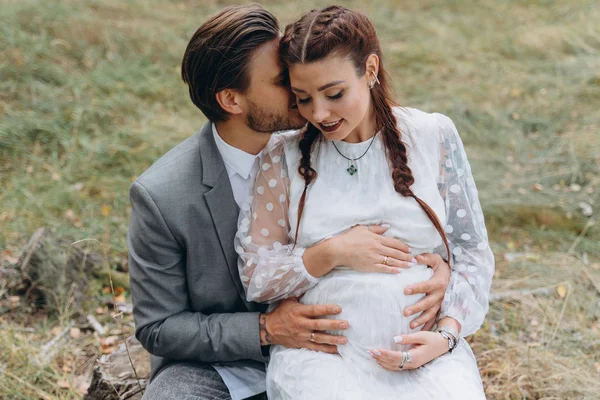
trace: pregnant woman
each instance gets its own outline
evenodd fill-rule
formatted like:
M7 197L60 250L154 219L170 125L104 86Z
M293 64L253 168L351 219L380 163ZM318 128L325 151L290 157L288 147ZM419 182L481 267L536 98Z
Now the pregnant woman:
M281 59L289 70L291 90L295 93L300 112L309 124L295 135L274 137L262 155L253 196L243 205L236 240L241 277L250 301L272 302L287 297L299 297L304 304L339 304L343 312L334 317L348 321L350 328L343 333L349 341L338 347L338 354L273 346L267 374L267 390L269 399L485 399L475 358L464 338L479 329L487 312L489 289L494 270L494 262L473 177L458 132L449 117L395 106L391 99L389 81L384 69L379 42L371 22L363 15L335 5L320 11L313 10L286 28L281 44ZM400 268L397 274L374 273L356 260L332 268L305 262L304 251L315 244L349 230L375 224L389 224L385 234L405 242L414 258L408 263L382 256L376 263ZM403 293L406 286L429 279L433 268L447 261L453 272L434 332L409 327L415 315L405 317L401 311L422 297Z

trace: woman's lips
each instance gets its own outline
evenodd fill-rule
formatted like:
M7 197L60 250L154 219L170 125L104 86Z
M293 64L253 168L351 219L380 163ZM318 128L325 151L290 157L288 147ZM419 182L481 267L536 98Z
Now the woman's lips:
M335 125L331 126L326 126L322 124L319 124L320 129L325 132L330 133L335 131L340 127L343 122L343 119L340 119Z

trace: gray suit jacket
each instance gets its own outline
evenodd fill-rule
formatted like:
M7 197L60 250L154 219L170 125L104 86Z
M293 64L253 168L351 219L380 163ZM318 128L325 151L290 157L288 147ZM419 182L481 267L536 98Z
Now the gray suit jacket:
M264 362L259 336L258 313L266 308L262 305L247 302L237 269L237 256L233 244L237 227L238 211L224 163L214 141L211 124L207 123L200 131L172 149L147 170L130 186L132 209L128 235L129 263L136 335L142 344L152 355L152 376L169 363L182 360L209 363L250 359Z

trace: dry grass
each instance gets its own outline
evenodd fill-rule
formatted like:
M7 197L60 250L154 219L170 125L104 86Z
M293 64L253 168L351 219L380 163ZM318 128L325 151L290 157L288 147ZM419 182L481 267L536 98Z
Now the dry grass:
M485 327L471 339L490 399L559 399L600 398L599 345L600 293L598 289L600 225L596 223L600 201L600 24L600 10L591 0L482 1L419 1L375 0L366 4L353 0L340 2L366 12L376 25L400 103L430 111L442 112L453 118L466 145L478 185L494 251L499 262L493 288L494 292L549 287L552 294L493 302ZM129 210L127 191L130 181L169 148L199 128L204 120L188 99L177 69L188 39L205 16L234 1L171 1L63 0L59 2L0 0L0 172L0 262L14 257L37 227L47 226L60 237L99 239L108 247L111 259L123 259L126 253L125 235ZM43 366L32 361L46 343L74 317L67 309L49 316L10 312L2 305L8 301L0 275L0 399L59 399L80 398L76 377L89 371L90 362L100 351L99 339L91 333L66 341L56 357ZM262 3L287 23L308 8L326 5L328 1L284 2L266 1ZM595 209L592 218L583 218L579 206L583 201ZM509 255L518 252L525 254L519 259ZM115 327L109 316L103 322Z
M478 360L489 398L498 399L526 398L543 399L595 399L600 391L600 365L597 356L600 352L599 334L600 330L600 264L587 264L574 255L546 253L523 253L513 261L499 260L493 288L494 293L535 288L548 288L548 295L525 295L492 303L484 329L480 330L470 341Z

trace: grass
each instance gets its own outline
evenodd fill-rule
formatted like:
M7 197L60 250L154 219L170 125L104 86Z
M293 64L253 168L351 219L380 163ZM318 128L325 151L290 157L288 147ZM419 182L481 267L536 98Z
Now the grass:
M486 326L472 339L490 398L592 398L599 392L597 371L598 291L589 276L600 282L600 273L591 267L599 258L600 227L597 222L600 191L600 26L600 11L593 1L421 1L375 0L366 5L358 1L339 2L367 13L376 25L385 54L384 62L392 76L400 104L448 114L455 122L466 145L479 189L493 247L499 261L494 291L525 287L571 285L567 305L559 319L566 298L554 295L493 303ZM36 229L43 226L71 239L95 238L105 243L112 260L123 260L126 255L125 238L129 211L128 188L131 181L168 149L200 128L205 119L188 99L187 90L179 76L180 61L189 37L206 16L232 2L65 0L58 2L0 0L0 186L0 257L15 256ZM64 324L64 319L22 318L10 313L1 316L0 398L24 398L77 398L77 392L56 385L66 374L56 362L41 368L26 358L50 338L52 326ZM306 9L328 5L323 1L284 3L266 0L263 4L287 24ZM535 253L538 261L503 261L503 253ZM581 202L591 205L595 213L588 219L579 211ZM540 345L530 346L535 331ZM18 330L24 326L36 328L31 332Z

